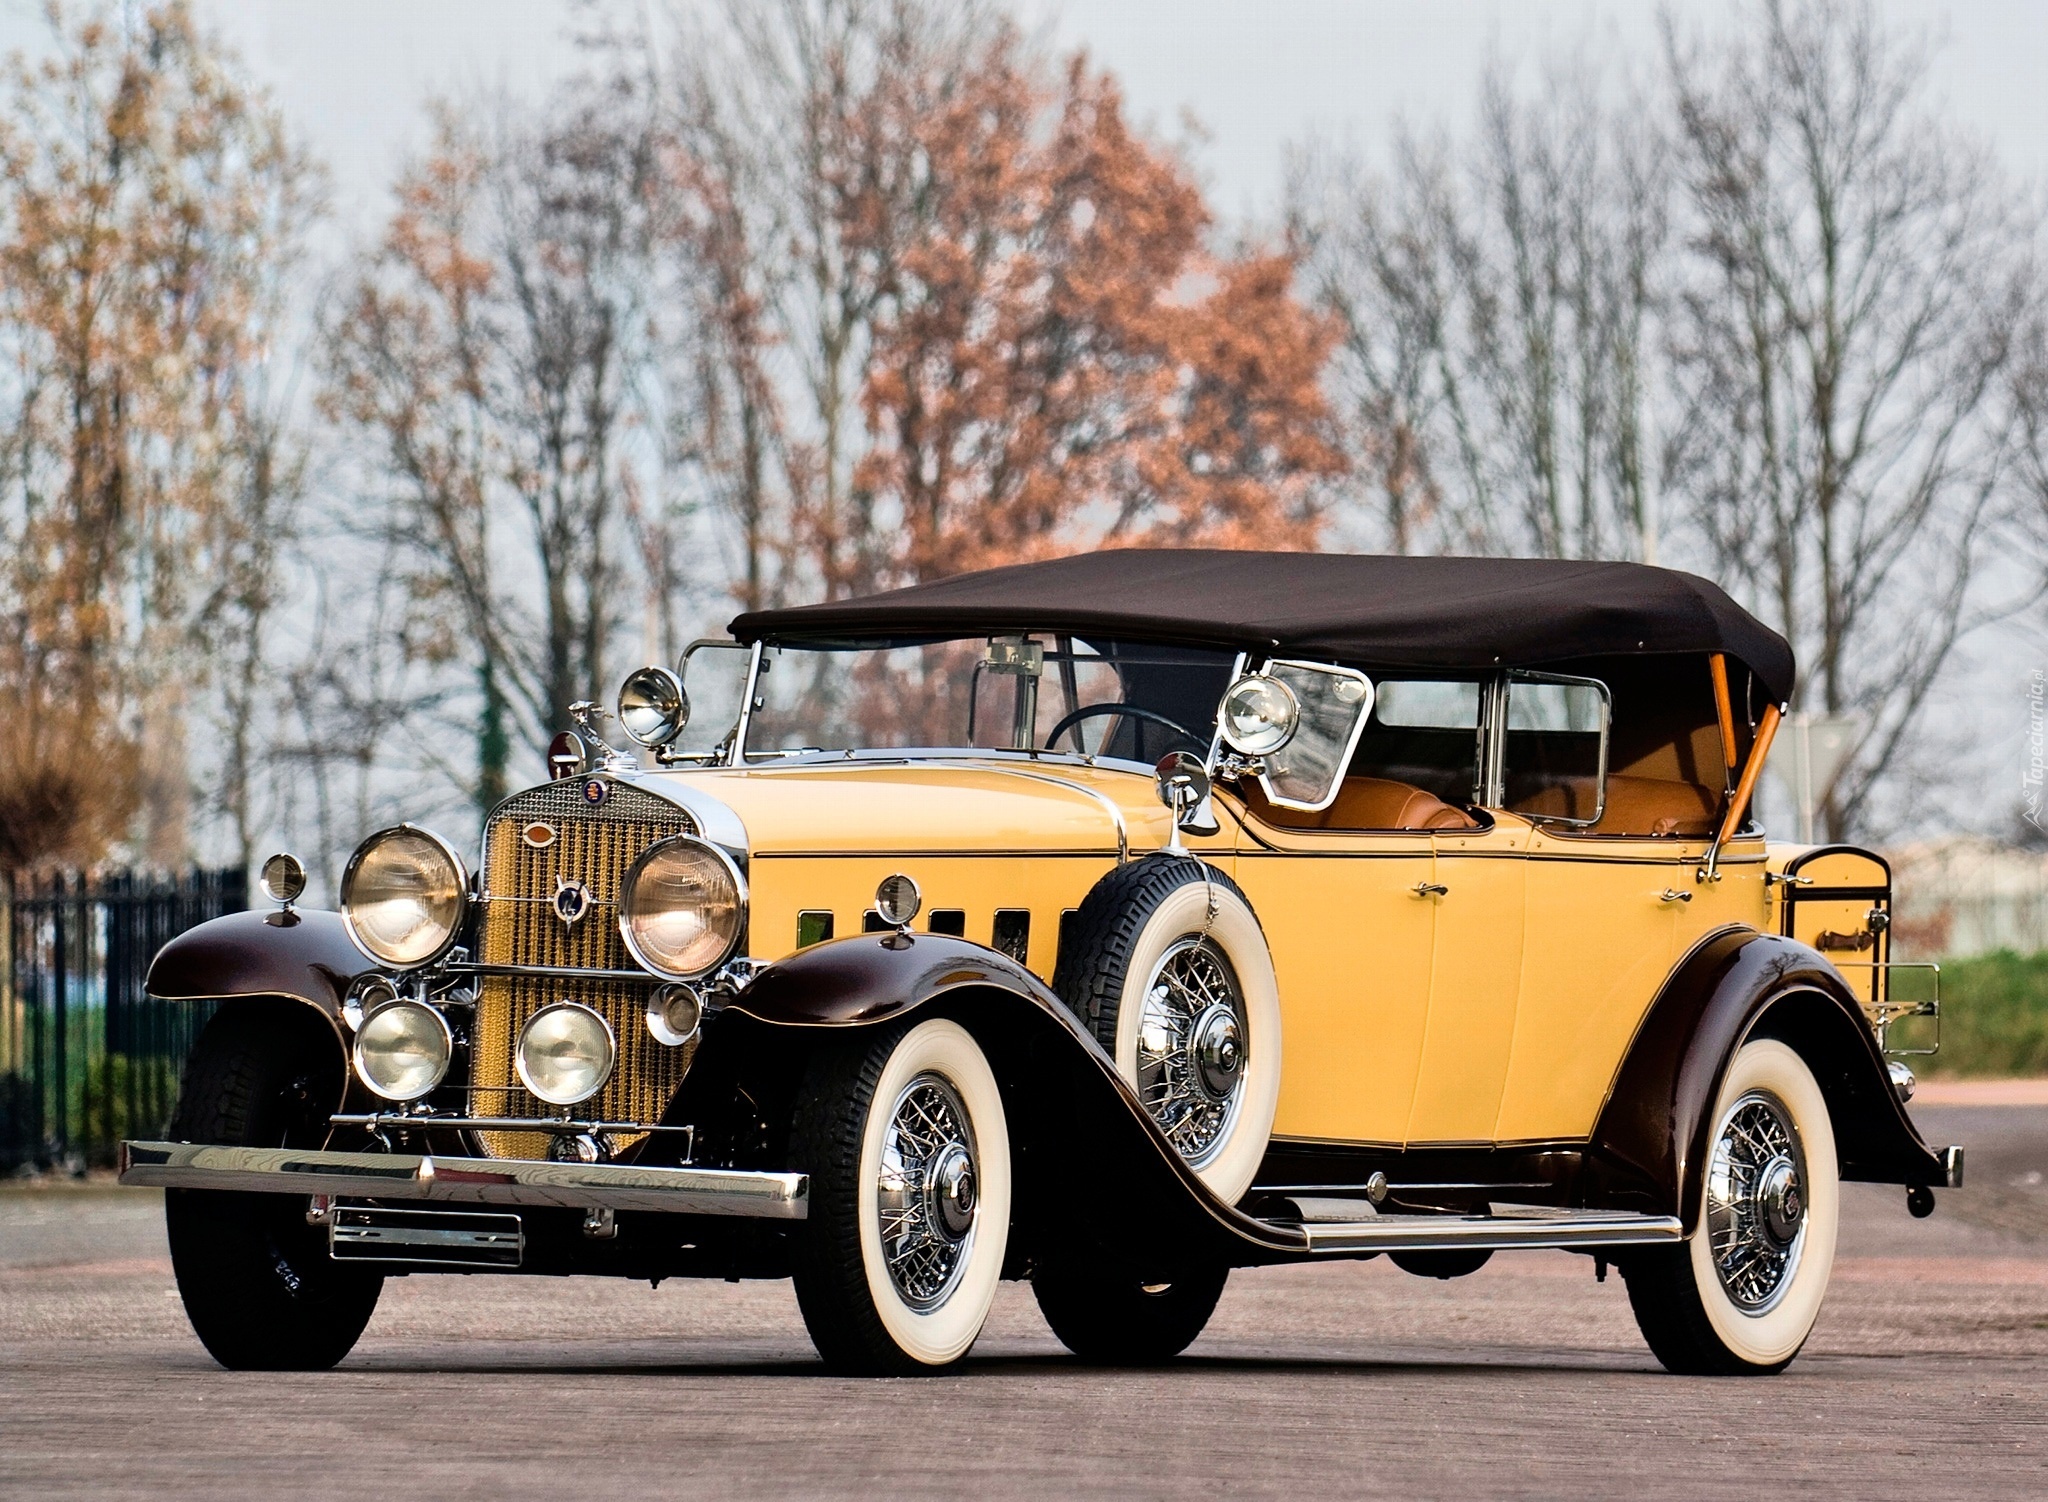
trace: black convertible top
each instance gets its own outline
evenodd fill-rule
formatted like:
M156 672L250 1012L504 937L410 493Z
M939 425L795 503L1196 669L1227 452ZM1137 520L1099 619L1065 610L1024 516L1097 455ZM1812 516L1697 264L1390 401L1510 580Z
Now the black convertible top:
M1723 652L1750 668L1773 702L1790 698L1795 664L1790 645L1708 580L1680 571L1628 562L1129 548L979 571L857 599L741 614L729 627L739 641L994 633L1029 630L1297 653L1383 667L1461 668L1530 667L1608 655Z

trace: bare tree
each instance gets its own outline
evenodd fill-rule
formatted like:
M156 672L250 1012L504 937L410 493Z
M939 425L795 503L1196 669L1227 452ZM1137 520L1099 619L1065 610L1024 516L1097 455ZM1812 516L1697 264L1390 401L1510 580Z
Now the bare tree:
M1677 484L1713 572L1753 600L1792 640L1803 664L1797 704L1861 717L1862 743L1826 805L1829 838L1851 835L1872 796L1926 729L1920 715L1959 641L1988 610L1981 567L2009 510L2015 440L2015 336L2034 314L2033 223L1981 151L1948 128L1927 108L1923 41L1887 33L1868 6L1763 0L1740 39L1710 48L1667 29L1667 58L1679 123L1679 166L1691 229L1674 332L1680 453Z
M1310 287L1339 320L1345 338L1333 381L1350 421L1356 472L1378 492L1369 504L1385 543L1400 552L1441 548L1563 556L1655 558L1658 548L1657 334L1668 217L1664 139L1635 101L1604 108L1599 78L1552 69L1528 98L1498 68L1486 79L1476 137L1459 149L1401 129L1390 176L1375 177L1353 156L1317 147L1297 155L1290 172L1290 223L1307 256Z
M477 803L487 809L505 794L514 745L540 746L569 702L601 691L635 551L633 499L643 493L635 381L645 357L653 145L636 122L572 97L548 118L503 112L495 136L473 130L444 110L435 150L401 184L401 208L382 246L337 308L327 343L325 407L339 423L373 443L366 479L383 493L365 524L387 536L411 583L403 606L423 618L411 632L420 649L463 662L474 678Z

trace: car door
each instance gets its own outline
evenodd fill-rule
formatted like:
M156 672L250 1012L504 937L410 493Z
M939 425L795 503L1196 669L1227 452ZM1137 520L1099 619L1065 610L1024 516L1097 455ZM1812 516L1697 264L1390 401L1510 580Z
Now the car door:
M1265 930L1274 963L1282 1011L1283 1081L1273 1134L1282 1139L1398 1145L1403 1138L1421 1049L1433 952L1435 906L1419 894L1433 881L1434 853L1429 829L1399 827L1406 811L1442 805L1416 790L1351 775L1377 698L1364 674L1305 663L1275 662L1264 669L1300 707L1299 728L1281 752L1262 757L1263 772L1238 784L1249 816L1238 852L1237 876Z
M1591 838L1552 824L1532 830L1528 866L1523 973L1508 1074L1496 1128L1500 1140L1574 1140L1588 1135L1626 1049L1676 958L1682 915L1696 883L1671 841Z
M1284 1056L1275 1138L1398 1145L1404 1140L1423 1044L1438 905L1416 891L1434 880L1435 856L1428 831L1376 833L1305 831L1267 825L1252 816L1237 856L1237 877L1267 934L1279 989Z
M1520 984L1529 826L1515 819L1497 817L1491 828L1434 834L1435 889L1429 900L1436 909L1425 1035L1413 1102L1405 1134L1409 1145L1492 1142L1509 1064Z

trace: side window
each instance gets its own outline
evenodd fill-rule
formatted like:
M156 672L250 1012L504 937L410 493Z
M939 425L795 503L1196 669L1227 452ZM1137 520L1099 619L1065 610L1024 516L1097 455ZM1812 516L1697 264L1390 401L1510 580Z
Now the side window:
M1507 680L1507 709L1503 753L1504 808L1534 819L1581 825L1597 824L1604 809L1610 702L1607 687L1596 680L1511 672Z
M1351 766L1352 773L1415 786L1454 806L1476 801L1481 695L1481 684L1470 680L1395 680L1380 680L1374 711Z

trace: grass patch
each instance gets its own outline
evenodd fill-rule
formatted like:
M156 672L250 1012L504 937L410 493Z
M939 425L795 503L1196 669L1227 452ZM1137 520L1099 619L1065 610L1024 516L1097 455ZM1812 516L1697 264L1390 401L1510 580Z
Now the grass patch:
M2048 1074L2048 951L2024 956L2008 950L1969 958L1943 961L1941 966L1942 1004L1940 1053L1931 1059L1910 1061L1926 1075L2003 1077Z

